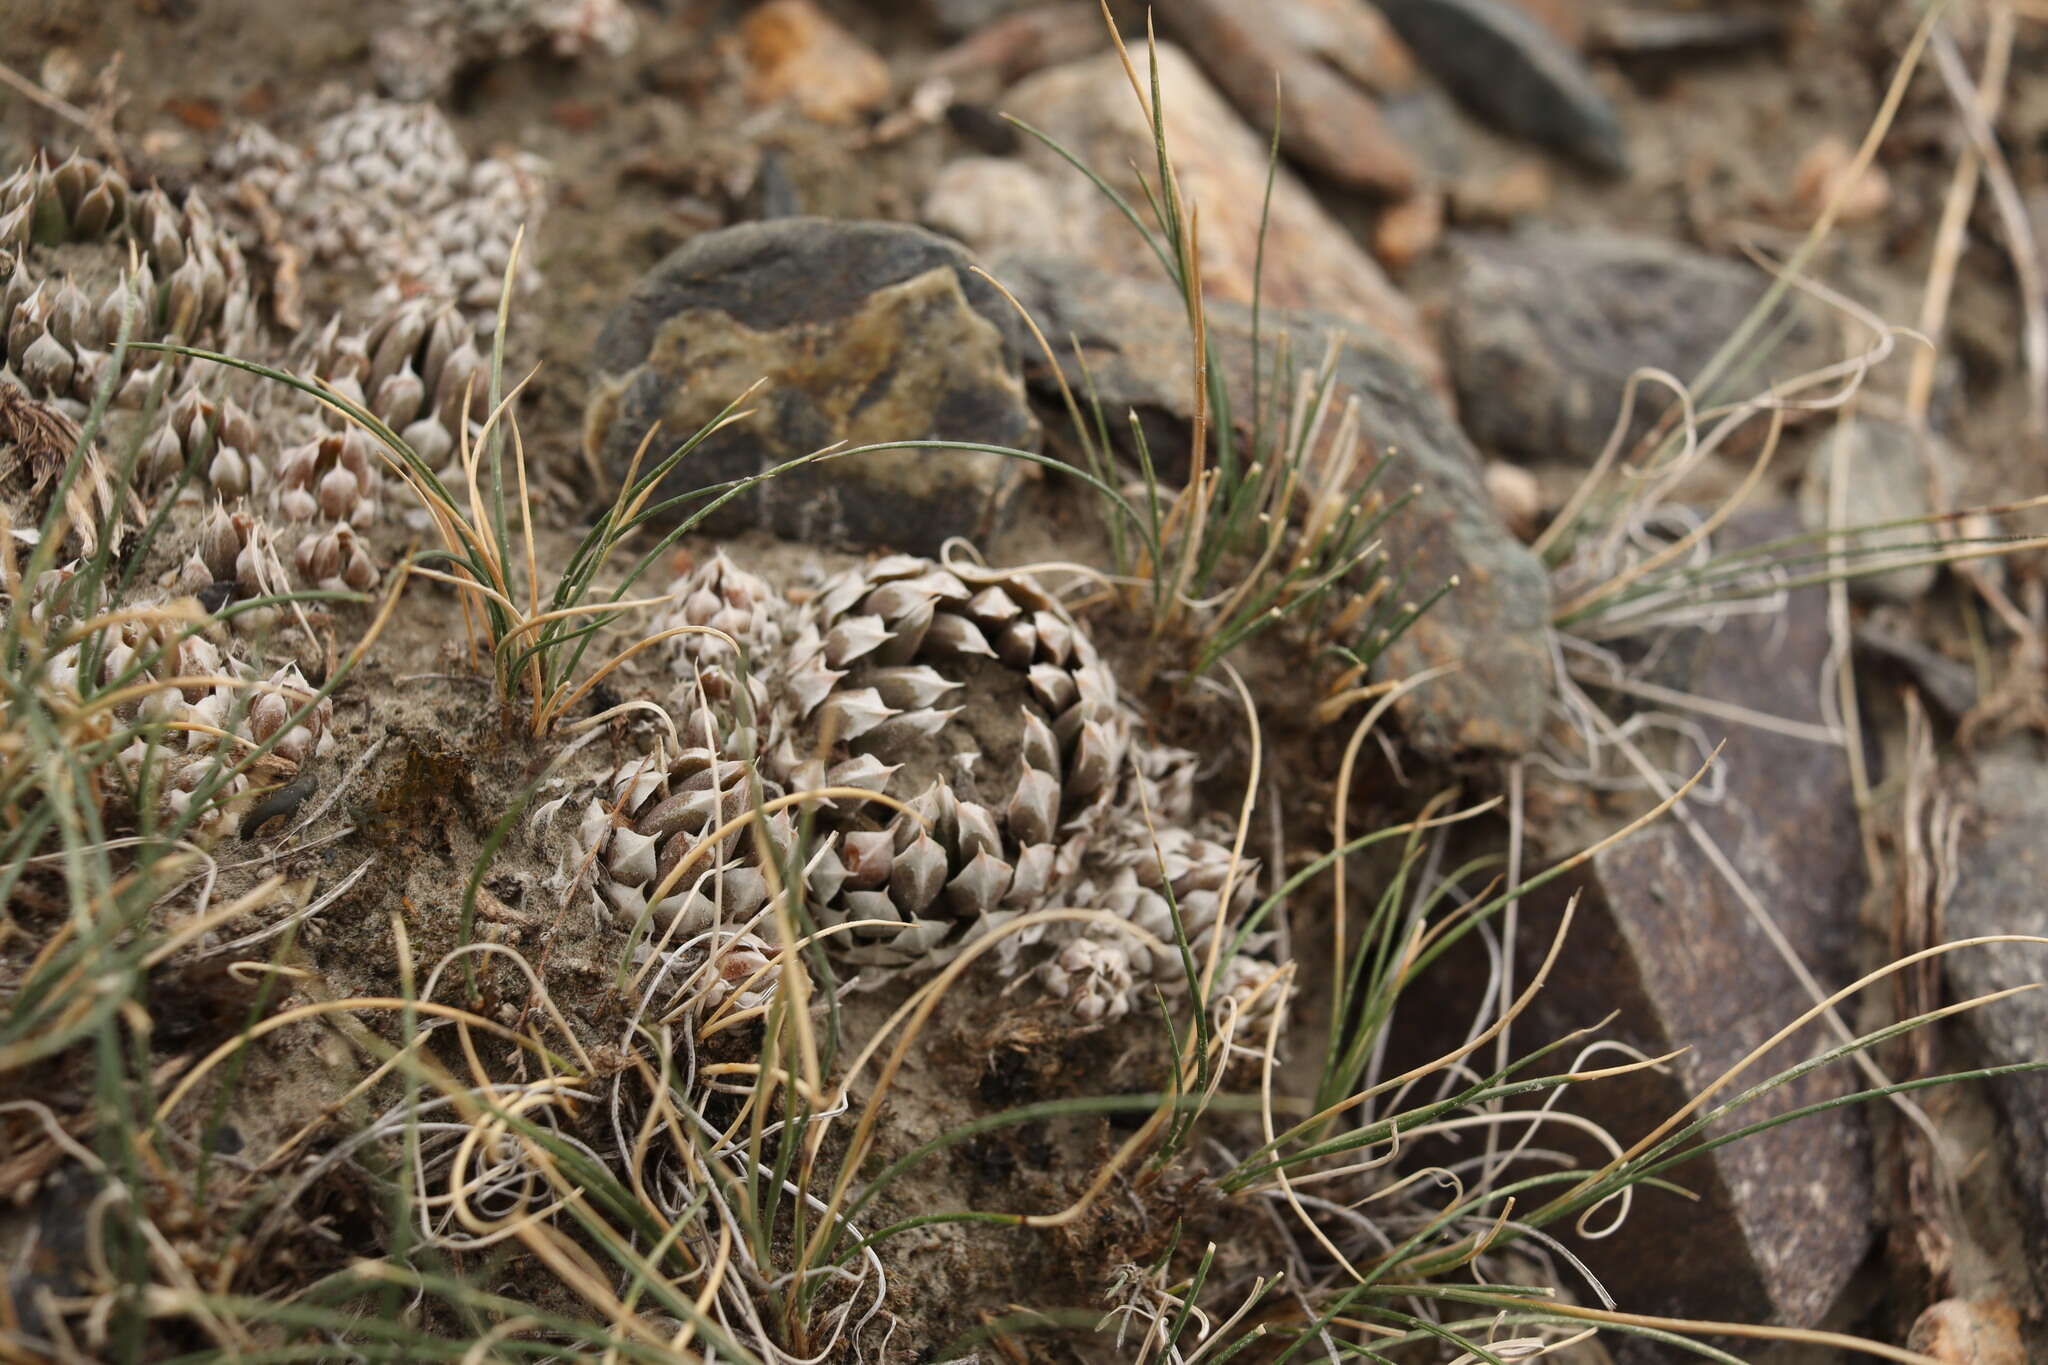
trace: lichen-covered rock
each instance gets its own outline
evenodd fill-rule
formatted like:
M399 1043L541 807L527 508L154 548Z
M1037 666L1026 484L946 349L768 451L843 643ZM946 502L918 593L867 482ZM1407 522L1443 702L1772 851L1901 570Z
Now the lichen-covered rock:
M755 414L706 438L669 477L667 494L747 477L830 445L935 440L1035 449L1040 434L1026 399L1011 332L1013 313L958 246L920 228L793 217L699 236L655 267L613 313L597 341L598 380L586 419L586 449L611 477L622 477L641 443L657 428L647 465L710 422L756 380L767 381L750 402ZM1026 466L999 453L904 448L824 461L764 481L725 508L716 526L762 525L782 535L845 545L935 553L950 536L982 537L994 529Z

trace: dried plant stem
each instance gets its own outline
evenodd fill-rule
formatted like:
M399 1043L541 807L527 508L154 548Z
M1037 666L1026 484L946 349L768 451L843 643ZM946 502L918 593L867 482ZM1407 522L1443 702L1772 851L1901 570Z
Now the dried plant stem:
M1918 321L1919 330L1929 338L1939 338L1944 330L1957 268L1965 243L1968 220L1977 195L1984 163L1975 141L1966 141L1959 153L1938 226ZM1983 66L1974 93L1974 105L1986 122L1996 119L2008 73L2015 26L2009 5L1992 5ZM1924 426L1933 388L1937 353L1931 350L1916 353L1909 373L1904 403L1907 420L1916 427Z

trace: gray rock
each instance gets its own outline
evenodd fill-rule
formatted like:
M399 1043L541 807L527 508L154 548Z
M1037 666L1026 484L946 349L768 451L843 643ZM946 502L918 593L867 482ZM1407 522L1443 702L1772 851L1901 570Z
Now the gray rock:
M650 427L660 427L648 464L709 422L759 377L768 381L751 402L756 415L710 436L670 474L663 496L747 476L836 442L858 445L897 440L956 440L1035 449L1039 433L1025 396L1012 334L1014 312L985 281L969 273L970 258L957 245L920 229L900 225L789 218L704 233L657 264L609 318L595 348L598 377L586 416L585 447L609 477L620 478ZM822 462L766 481L727 506L705 529L762 525L780 534L861 548L890 547L931 555L950 536L984 537L994 526L1026 465L1001 454L903 449Z
M1801 507L1808 527L1827 526L1830 484L1838 458L1845 478L1842 526L1866 526L1924 516L1948 508L1947 490L1953 487L1960 470L1954 451L1937 436L1878 418L1858 416L1833 427L1814 449L1801 490ZM1932 552L1943 527L1920 525L1864 533L1844 539L1845 564L1852 570L1897 556L1923 557ZM1850 579L1850 592L1858 598L1910 602L1928 592L1937 577L1938 565L1921 564Z
M1969 665L1940 653L1904 632L1878 620L1875 613L1852 627L1852 637L1859 664L1894 670L1951 721L1961 721L1978 703L1980 696L1976 673Z
M921 220L928 226L973 245L1007 241L1034 242L1053 250L1079 244L1066 241L1071 222L1061 216L1056 193L1044 174L1020 160L1008 157L973 156L956 159L939 170L920 210Z
M1595 83L1580 57L1527 11L1505 0L1379 0L1380 7L1420 62L1448 86L1470 109L1506 132L1555 149L1601 171L1618 174L1627 168L1625 137L1613 107Z
M1668 240L1592 232L1535 230L1504 237L1461 235L1452 239L1452 268L1457 284L1447 318L1446 345L1465 429L1481 449L1534 460L1593 462L1608 439L1629 375L1643 365L1661 368L1690 383L1764 294L1768 283L1757 271L1675 245ZM1786 312L1765 327L1764 337L1789 327L1780 343L1742 381L1741 393L1761 392L1773 378L1788 378L1827 363L1823 334L1803 313ZM1631 438L1647 431L1669 401L1663 388L1640 386Z
M1462 585L1436 604L1380 662L1391 676L1450 661L1462 669L1410 695L1402 717L1413 742L1436 754L1465 750L1525 751L1537 736L1549 695L1547 646L1548 582L1542 566L1500 523L1483 486L1480 462L1432 391L1386 339L1360 324L1322 315L1269 309L1261 314L1261 402L1291 390L1296 372L1319 361L1332 335L1343 342L1334 405L1359 395L1367 437L1395 461L1377 486L1394 493L1418 485L1421 492L1396 515L1384 534L1392 563L1408 575L1406 591L1418 597L1457 575ZM1189 344L1185 308L1172 290L1057 258L1016 254L993 259L990 271L1014 292L1050 338L1078 338L1095 391L1115 437L1129 439L1127 412L1136 412L1153 458L1169 478L1184 475L1190 455ZM1216 302L1206 312L1214 356L1224 373L1240 441L1249 441L1252 410L1252 315L1243 306ZM1026 352L1026 375L1041 397L1056 399L1057 385L1043 356ZM1085 392L1083 376L1063 343L1060 359L1077 394ZM1292 361L1283 374L1277 357L1283 344Z
M923 7L930 19L944 35L950 38L959 38L998 20L1025 6L1031 0L923 0Z
M2041 889L2048 881L2048 764L2031 740L1976 756L1966 775L1972 813L1954 864L1961 876L1944 910L1944 933L1949 940L1995 934L2048 935L2048 906ZM2017 1189L2036 1267L2048 1264L2048 1074L2034 1072L1999 1079L1990 1088L2004 1121L2008 1172ZM1989 1065L2008 1065L2048 1059L2048 993L2034 989L1962 1016L1963 1027L1974 1036ZM1959 950L1942 958L1951 996L1958 999L2048 980L2048 947L2010 943Z
M1604 13L1594 32L1597 46L1606 52L1643 57L1692 56L1718 53L1781 40L1788 25L1784 16L1767 11L1679 12L1626 9Z
M1410 365L1434 384L1443 381L1442 360L1412 301L1395 288L1378 265L1288 167L1270 167L1270 142L1252 130L1183 50L1165 41L1156 46L1169 152L1183 197L1198 210L1203 282L1208 298L1249 304L1257 294L1267 306L1313 309L1363 323L1400 350ZM1156 142L1116 52L1042 70L1011 89L1001 107L1066 149L1145 216L1146 192L1139 179L1156 180ZM1150 282L1165 278L1159 258L1102 192L1056 152L1028 136L1023 159L1043 174L1062 232L1056 241L1025 236L1035 222L968 243L987 258L1005 250L1052 251ZM1148 77L1152 50L1133 42L1130 54L1142 81Z
M1640 1073L1579 1088L1569 1101L1627 1143L1648 1131L1807 1007L1811 999L1687 830L1670 817L1618 843L1546 891L1555 895L1522 920L1523 981L1555 929L1563 896L1585 892L1556 975L1516 1034L1532 1044L1621 1011L1604 1033L1654 1054L1688 1047L1662 1074ZM1827 1111L1737 1142L1668 1173L1700 1196L1699 1202L1643 1191L1629 1220L1610 1239L1570 1243L1630 1311L1693 1318L1814 1325L1827 1315L1860 1263L1872 1236L1872 1178L1865 1116L1854 1107ZM1849 767L1838 748L1710 722L1709 739L1728 739L1722 758L1726 787L1719 804L1688 806L1698 824L1730 859L1822 984L1840 985L1852 975L1863 875ZM1656 682L1792 719L1818 723L1821 671L1829 649L1825 590L1803 587L1775 618L1736 617L1714 633L1689 631L1671 640ZM1859 1074L1838 1064L1809 1074L1739 1111L1731 1128L1859 1089ZM1784 508L1736 519L1719 538L1730 549L1795 532L1796 512ZM1538 837L1556 855L1582 847L1612 824L1554 810ZM1751 1083L1835 1043L1818 1023L1789 1039L1743 1079ZM1634 1341L1615 1347L1618 1360L1661 1359L1651 1347Z
M1381 14L1364 0L1182 0L1161 10L1161 18L1187 50L1197 57L1247 120L1270 134L1274 127L1276 77L1280 90L1279 138L1286 155L1344 184L1398 197L1414 192L1419 177L1413 158L1383 120L1375 96L1404 92L1416 84L1412 60Z

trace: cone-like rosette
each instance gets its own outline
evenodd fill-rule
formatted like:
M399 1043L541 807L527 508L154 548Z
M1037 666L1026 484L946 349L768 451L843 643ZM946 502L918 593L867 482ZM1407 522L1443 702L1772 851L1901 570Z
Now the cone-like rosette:
M49 246L76 240L94 240L125 227L134 196L124 177L96 159L73 156L53 168L40 159L0 182L0 250L18 250L32 243Z
M39 159L0 183L0 386L75 427L102 383L113 382L113 403L97 432L102 462L135 448L141 498L174 484L189 510L171 523L171 535L188 534L216 503L237 518L247 555L201 584L189 563L179 582L192 590L232 582L240 594L318 587L366 590L379 580L377 552L364 538L389 512L387 461L370 436L290 388L223 365L132 349L115 375L108 374L123 325L134 342L180 341L315 378L388 424L448 479L463 439L476 437L487 401L489 336L515 233L535 221L542 201L540 165L526 158L471 160L445 118L434 108L368 99L317 125L302 148L255 127L239 130L215 151L208 177L180 195L133 187L104 163L76 156L54 167ZM327 265L368 272L376 283L365 320L337 316L289 341L259 316L244 250L261 252L277 322L297 329L300 277ZM0 486L12 510L35 507L18 487ZM0 477L13 473L0 432ZM529 258L520 287L537 282ZM46 458L23 481L36 482Z
M661 960L645 990L645 998L654 1003L654 1016L658 1021L690 1016L709 1021L722 1012L759 1009L771 1001L781 982L782 969L774 945L757 934L714 929L696 935L678 947L663 950L643 944L635 952L636 966L657 955Z
M384 482L380 456L374 438L360 428L352 427L292 445L279 456L275 471L277 482L276 503L285 520L291 523L320 521L371 524L378 519Z
M859 965L936 963L1031 911L1064 905L1108 911L1150 939L1106 925L1045 924L1007 935L993 952L1003 970L1022 974L1030 950L1038 981L1088 1022L1117 1017L1158 990L1181 991L1187 978L1175 943L1174 908L1198 953L1226 907L1233 923L1255 894L1257 863L1232 864L1229 847L1192 831L1193 756L1147 742L1092 641L1059 600L1029 578L898 556L824 579L795 603L720 554L675 584L666 629L690 625L720 632L678 634L669 649L676 680L669 707L682 746L627 763L585 797L577 845L597 891L620 915L686 934L748 919L767 903L770 881L758 871L764 846L781 881L802 880L807 906L836 954ZM760 801L825 788L880 793L909 810L844 794L807 803L809 838L796 868L796 817L787 809L707 850L710 832ZM1263 976L1257 963L1227 965L1233 986Z
M241 250L234 237L220 229L202 196L191 192L178 202L158 188L135 192L118 172L91 158L73 157L53 168L38 159L0 182L0 317L5 317L6 367L30 394L80 418L103 377L126 316L131 341L179 340L214 349L234 350L246 344L257 322ZM119 408L140 410L154 394L167 401L191 366L179 359L132 351L115 397ZM55 248L104 243L105 261L90 266L74 251L69 270L55 267ZM228 460L222 477L247 482ZM131 246L140 263L129 271Z

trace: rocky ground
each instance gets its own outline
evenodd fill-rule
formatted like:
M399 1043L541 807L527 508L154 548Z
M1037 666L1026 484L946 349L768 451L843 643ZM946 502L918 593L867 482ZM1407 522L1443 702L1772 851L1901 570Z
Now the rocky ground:
M272 748L205 828L235 896L276 870L299 906L213 925L151 983L157 1094L253 1019L311 1002L391 996L413 965L471 962L508 1028L559 1006L565 1047L616 1036L621 981L694 934L747 922L680 1012L752 1010L776 989L770 876L753 864L675 896L678 863L740 861L723 763L768 794L842 788L808 885L844 976L849 1049L975 936L1057 903L1107 911L1171 938L1167 892L1195 937L1236 917L1343 836L1413 817L1442 792L1503 804L1427 845L1415 892L1461 902L1582 851L1655 806L1726 743L1686 803L1511 906L1501 933L1441 959L1372 1062L1375 1077L1457 1047L1533 978L1576 892L1562 964L1491 1056L1587 1027L1668 1066L1572 1092L1566 1105L1628 1144L1830 992L1898 957L1962 936L2048 934L2035 874L2048 825L2040 516L2048 425L2048 292L2031 227L2048 223L2048 15L2022 0L1955 0L1927 35L1917 8L1874 0L1164 0L1110 11L1159 85L1180 194L1196 209L1215 427L1247 443L1328 384L1324 459L1400 502L1382 527L1390 605L1443 591L1364 681L1456 666L1394 704L1385 740L1345 753L1365 702L1303 624L1264 633L1233 655L1262 720L1256 751L1234 690L1175 677L1188 660L1099 574L1117 554L1094 497L1076 480L989 450L896 449L806 466L749 489L659 557L638 587L664 637L595 684L506 709L468 634L489 608L450 583L413 579L387 621L374 601L443 530L366 434L279 383L181 356L130 354L99 436L170 509L136 582L207 608L298 589L370 596L251 612L175 661L227 683L170 691L177 725ZM655 425L672 441L747 408L688 455L661 494L752 474L832 444L950 441L1084 460L1065 395L1092 395L1124 480L1144 457L1173 485L1197 464L1187 302L1106 191L1145 214L1154 140L1096 5L995 0L305 0L17 0L0 33L0 264L6 271L0 457L11 529L41 514L51 421L84 420L123 325L315 377L389 426L456 490L502 344L542 579L577 557ZM2027 1072L1845 1108L1825 1102L1880 1083L2048 1058L2048 1006L2024 993L1773 1090L1761 1112L1824 1111L1692 1160L1609 1236L1557 1231L1625 1312L1848 1331L1958 1365L2048 1357L2048 1077ZM1109 1337L1012 1332L1017 1308L1101 1311L1120 1273L1217 1240L1216 1284L1331 1272L1325 1251L1193 1177L1127 1186L1055 1230L937 1223L890 1243L885 1328L809 1343L845 1357L923 1360L980 1327L1008 1357L1111 1356ZM884 1158L1008 1106L1152 1089L1170 1048L1144 1020L1185 981L1179 957L1079 921L1040 927L966 972L904 1064L872 1141ZM328 1130L375 1068L348 1030L309 1020L268 1032L215 1103L248 1158L235 1236L190 1217L216 1292L278 1295L386 1243L375 1181ZM1073 1201L1139 1119L1064 1113L973 1140L891 1188L878 1223L959 1207L1034 1212ZM1329 1015L1330 892L1318 878L1219 970L1234 1011L1282 1020L1280 1086L1310 1092ZM75 1184L24 1109L0 1115L20 1350L48 1356L35 1283L79 1292ZM2005 942L1926 959L1806 1026L1774 1060L1826 1050L1838 1035L2044 977L2040 946ZM1 1051L0 1100L33 1099L88 1145L99 1099L74 1059ZM17 1007L63 916L60 883L38 871L13 886L0 966ZM557 1311L570 1285L450 1242L493 1291ZM690 1043L692 1063L749 1066L762 1045L723 1024ZM1832 1345L1716 1341L1756 1359L1836 1359ZM1569 1351L1648 1361L1673 1348L1612 1334ZM478 939L524 954L539 981L461 955ZM1230 851L1247 782L1259 799L1247 859ZM1358 858L1352 895L1379 896L1393 865ZM350 680L303 717L284 710L348 664ZM751 675L695 632L709 626L748 646ZM292 922L263 989L244 971ZM174 1332L130 1354L197 1349ZM651 537L599 570L609 587Z

